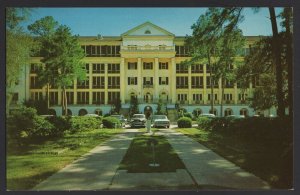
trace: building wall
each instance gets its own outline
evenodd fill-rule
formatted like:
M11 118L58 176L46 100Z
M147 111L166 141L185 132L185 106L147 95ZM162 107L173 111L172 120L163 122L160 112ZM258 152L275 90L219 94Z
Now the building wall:
M204 64L203 69L203 73L192 73L190 66L187 73L176 73L176 64L189 59L190 57L176 55L175 46L184 45L184 38L175 36L160 29L155 27L146 25L120 37L103 37L100 39L96 37L79 37L80 45L102 46L107 45L120 46L120 54L113 56L101 56L85 57L84 62L88 64L89 70L87 77L89 80L89 87L84 89L78 89L76 80L74 80L74 86L66 91L74 93L73 104L67 105L74 115L78 115L79 109L86 109L88 113L94 113L96 109L101 109L103 115L111 111L111 104L108 97L110 92L120 92L120 97L123 108L129 108L131 93L135 94L140 101L139 109L142 113L145 106L150 105L155 112L158 100L164 94L167 96L167 108L175 108L175 104L179 103L182 107L186 108L189 113L196 109L201 109L203 113L208 113L210 108L210 100L207 98L210 93L210 89L207 85L206 77L208 77L207 68L204 61L198 63ZM27 100L35 96L31 94L41 92L44 98L46 97L46 87L38 89L32 89L30 86L31 77L36 75L29 72L31 65L26 65L20 76L20 84L15 88L19 94L19 104L23 98ZM247 109L250 116L256 114L253 109L250 109L247 104L242 102L238 99L239 93L243 93L235 83L233 87L224 89L224 94L232 94L232 102L224 102L223 111L228 108L232 109L232 114L239 115L242 108ZM57 104L50 107L56 111L57 115L61 115L61 89L50 89L50 92L57 92ZM105 87L102 89L93 89L93 77L100 76L105 77ZM176 88L176 77L180 76L188 78L188 87L184 89L180 89ZM109 89L108 84L108 77L112 76L120 78L120 87L113 89ZM222 93L220 81L214 92L219 97L215 102L215 108L220 116L220 101ZM104 92L104 103L97 105L93 104L93 92ZM203 77L203 87L197 89L193 88L191 80L193 76ZM79 104L77 94L79 92L87 92L89 97L87 103ZM108 64L120 64L120 73L108 73ZM93 73L93 64L104 64L105 69L105 73ZM143 77L153 77L153 86L143 86ZM128 77L137 77L137 85L128 85ZM159 84L159 77L168 77L168 85L163 85ZM187 94L187 102L182 102L178 101L178 94ZM143 70L143 63L152 63L154 69L148 70ZM193 101L193 94L202 94L202 100L198 102ZM128 70L128 63L137 63L137 70ZM253 44L257 38L250 37L245 47L249 47L249 44ZM168 63L168 69L159 69L159 63ZM152 101L146 102L143 97L148 93L150 93ZM274 108L263 114L267 115L271 114L276 115ZM32 63L40 63L41 58L32 58ZM245 92L249 96L251 96L252 84ZM142 35L147 29L151 30L151 36ZM242 61L244 57L237 57L238 60ZM137 47L130 47L135 44Z

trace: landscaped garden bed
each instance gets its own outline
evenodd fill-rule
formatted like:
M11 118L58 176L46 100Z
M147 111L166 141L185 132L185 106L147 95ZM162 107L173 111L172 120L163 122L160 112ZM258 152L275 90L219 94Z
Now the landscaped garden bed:
M174 172L178 169L185 169L184 165L175 152L164 136L138 135L133 140L129 148L120 165L119 169L126 170L130 173L140 173L161 172ZM152 167L148 164L154 163L153 160L152 145L151 147L150 140L156 140L157 144L155 146L155 163L160 165L157 167Z
M223 119L216 119L219 124L210 124L214 129L196 128L178 128L176 130L188 136L193 138L200 143L239 166L245 170L250 172L261 178L271 184L275 188L289 189L292 188L293 174L292 138L291 131L286 123L282 125L279 119L247 119L244 121L239 121L236 123L231 121L230 124L223 124ZM239 122L241 126L236 126Z

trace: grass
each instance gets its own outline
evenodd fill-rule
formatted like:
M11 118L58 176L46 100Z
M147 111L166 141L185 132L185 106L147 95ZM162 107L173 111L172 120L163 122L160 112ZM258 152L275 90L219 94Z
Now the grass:
M271 184L273 188L284 189L292 189L292 179L291 168L292 156L288 155L288 156L284 158L280 156L286 148L282 147L281 140L279 137L278 140L268 140L268 138L264 138L263 141L259 141L251 139L245 140L233 135L225 135L216 132L193 128L188 128L184 129L175 129L178 131L194 139L205 146L209 148L221 156L239 166L245 170L250 172L261 178Z
M174 172L178 169L182 169L186 168L164 136L155 136L157 135L152 136L148 135L137 135L133 140L129 148L120 165L119 169L124 169L131 173L139 173L162 172ZM153 148L146 143L152 138L157 139L158 143L155 147L155 155L156 163L161 165L158 167L150 167L148 163L153 163L152 149Z
M9 144L8 145L6 166L7 168L7 190L27 190L32 188L36 185L81 156L96 146L105 141L115 134L122 132L122 129L93 129L95 130L84 131L65 135L64 137L45 140L32 140L27 146L19 147L15 145ZM66 150L62 153L57 155L49 154L45 154L45 153L64 150Z

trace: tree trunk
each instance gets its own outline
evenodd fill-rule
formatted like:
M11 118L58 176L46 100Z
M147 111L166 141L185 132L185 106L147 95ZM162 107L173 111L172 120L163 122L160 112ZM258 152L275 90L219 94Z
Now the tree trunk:
M286 31L286 42L287 48L286 53L288 68L288 95L289 111L289 115L292 120L293 117L293 58L292 39L292 35L290 27L291 23L290 19L290 15L292 15L292 8L284 8L285 25Z
M49 88L49 83L47 83L47 98L46 96L47 100L47 113L49 113L50 103L50 98L49 100L50 95Z
M276 82L277 92L276 96L278 105L277 114L280 117L284 116L285 114L284 100L283 99L284 97L282 89L282 73L281 56L279 38L278 31L277 27L275 11L274 7L270 7L269 10L271 20L273 36L272 47L273 53L273 57L276 67Z
M210 52L208 49L208 62L210 69L210 80L211 94L210 100L211 106L211 110L213 114L214 106L214 102L213 87L214 87L212 83L213 79L212 78L212 68L210 58Z
M223 105L224 91L224 85L223 81L224 81L222 77L221 79L221 95L220 110L221 113L220 114L221 118L223 115Z
M68 115L67 110L67 96L66 89L64 86L64 90L65 104L65 116L67 116Z

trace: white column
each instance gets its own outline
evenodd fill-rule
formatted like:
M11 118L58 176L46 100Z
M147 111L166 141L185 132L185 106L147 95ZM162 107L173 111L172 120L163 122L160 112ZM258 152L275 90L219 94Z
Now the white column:
M171 92L172 104L175 104L176 102L176 65L175 58L174 56L171 60L171 71L172 71L169 78L171 86Z
M139 89L137 93L138 93L137 96L138 94L138 98L142 98L143 85L142 80L142 65L141 58L138 58L138 62L137 67L138 73L137 77L138 75L138 89Z
M124 104L125 104L125 83L126 85L125 76L125 60L122 56L121 60L120 69L120 89L121 103Z
M105 81L105 95L104 93L105 101L105 105L109 104L108 103L108 71L107 73L108 69L107 65L108 67L107 63L104 65L105 69L105 77L104 75Z
M154 89L154 93L153 96L154 94L154 99L158 99L159 94L158 96L159 91L158 93L159 80L158 76L159 66L158 58L155 58L154 69L154 83L153 87L154 85L153 91Z

